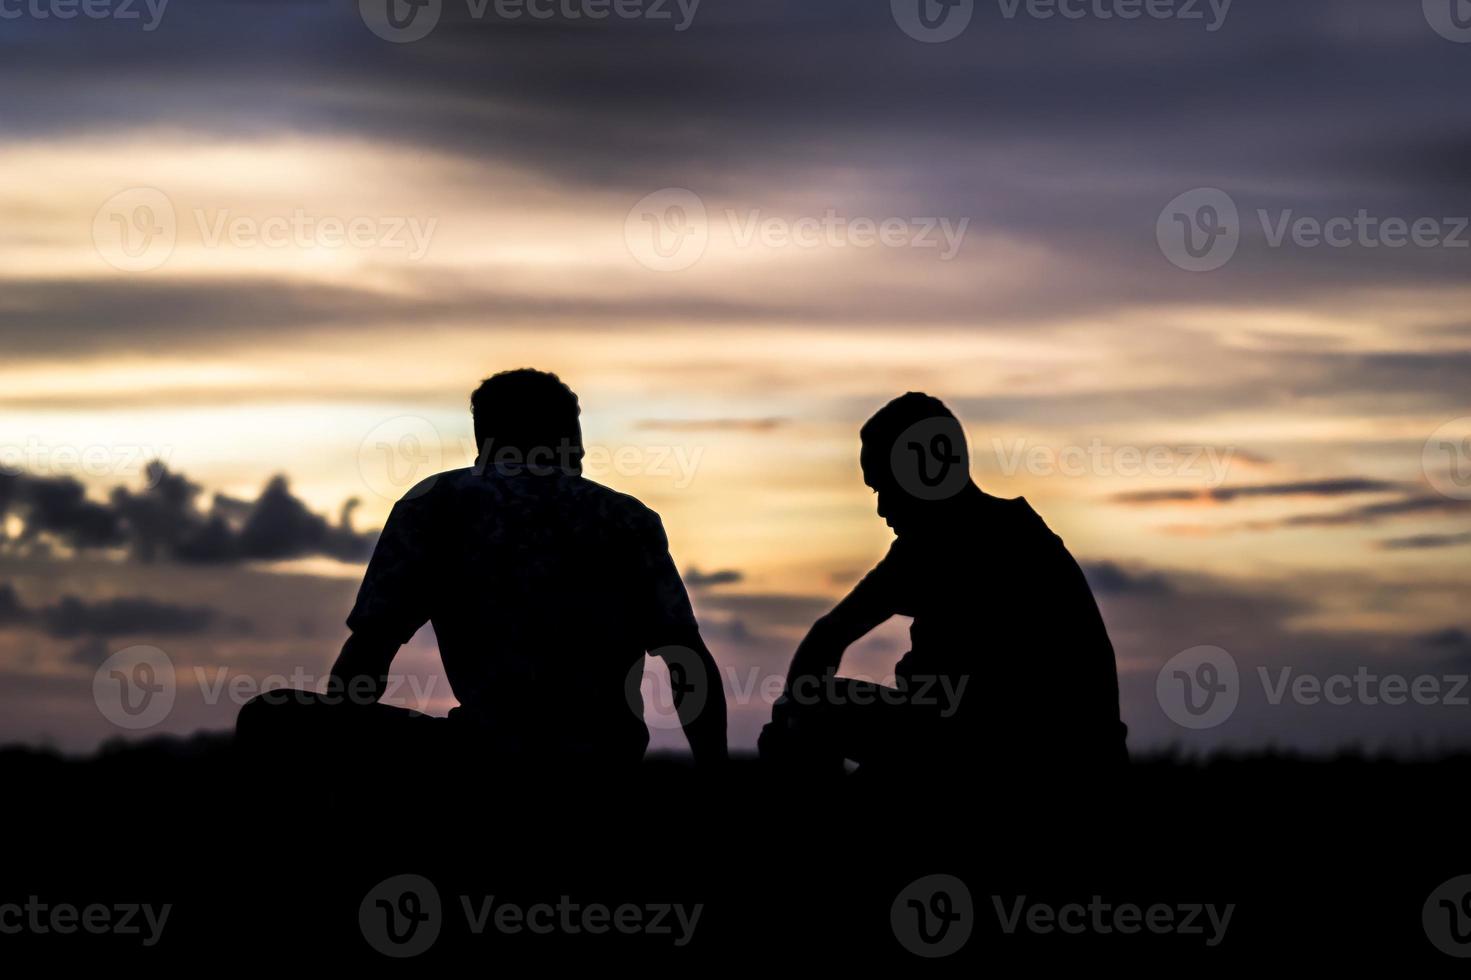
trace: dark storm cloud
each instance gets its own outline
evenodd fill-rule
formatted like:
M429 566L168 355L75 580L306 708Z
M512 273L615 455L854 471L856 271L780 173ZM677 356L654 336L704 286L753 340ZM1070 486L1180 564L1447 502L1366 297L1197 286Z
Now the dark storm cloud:
M347 501L336 523L314 513L291 493L285 477L273 477L254 501L242 501L217 493L207 511L197 505L202 488L156 461L148 466L145 489L138 491L116 486L105 503L90 499L83 484L69 477L50 477L0 472L0 519L11 513L21 521L21 531L12 539L0 538L0 546L20 552L59 545L81 552L102 548L124 548L136 560L171 559L188 563L219 563L326 556L346 561L366 560L376 532L356 532L349 521L356 501Z

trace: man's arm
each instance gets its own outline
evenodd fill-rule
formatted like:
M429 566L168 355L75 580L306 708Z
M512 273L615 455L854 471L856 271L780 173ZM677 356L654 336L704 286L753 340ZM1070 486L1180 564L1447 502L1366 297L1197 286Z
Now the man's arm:
M894 615L897 610L892 588L888 585L891 577L890 558L886 558L872 571L831 611L817 620L798 646L790 665L781 704L795 706L808 703L816 696L823 678L836 672L848 647Z
M717 663L696 629L672 648L677 654L663 653L671 674L671 683L676 710L696 764L700 766L718 765L728 759L727 726L727 709L723 684Z
M847 648L893 615L876 608L850 608L847 599L837 607L815 622L797 648L790 665L783 696L790 703L800 705L809 702L818 693L823 678L836 673Z
M669 550L667 537L657 516L650 511L642 545L648 578L645 636L645 650L664 659L669 669L676 710L697 765L718 764L728 758L726 701L718 666L702 638L687 593Z
M429 508L433 498L422 484L394 506L377 541L347 623L351 632L331 670L328 692L353 704L372 704L380 700L387 688L389 667L397 652L429 618L429 584L433 578L429 557Z
M389 667L401 645L396 641L371 632L354 632L349 636L331 670L327 690L331 698L353 704L370 704L378 702L386 691Z

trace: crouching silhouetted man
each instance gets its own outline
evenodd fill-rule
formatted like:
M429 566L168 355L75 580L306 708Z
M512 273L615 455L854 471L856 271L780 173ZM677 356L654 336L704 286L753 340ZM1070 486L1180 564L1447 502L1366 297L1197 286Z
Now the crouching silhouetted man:
M912 391L887 404L862 427L860 461L865 483L877 494L877 510L897 535L886 557L830 612L817 621L795 652L783 694L759 740L763 757L800 770L840 771L844 759L878 772L976 772L1022 778L1107 769L1126 760L1125 727L1120 723L1115 656L1097 606L1077 562L1024 499L1001 499L982 492L971 480L964 432L954 415L938 399ZM894 615L912 616L911 650L897 663L893 688L835 676L844 652L851 644Z
M487 379L471 397L478 456L475 467L441 473L415 486L394 507L377 543L347 624L351 631L323 692L277 691L257 697L241 710L237 740L255 758L281 752L381 762L384 753L422 762L453 757L463 762L599 769L637 764L649 741L639 686L646 652L668 661L675 707L697 763L720 762L727 753L725 701L715 662L703 642L658 516L637 500L583 478L579 400L554 374L516 369ZM395 652L426 622L432 623L447 678L459 703L445 719L381 704Z

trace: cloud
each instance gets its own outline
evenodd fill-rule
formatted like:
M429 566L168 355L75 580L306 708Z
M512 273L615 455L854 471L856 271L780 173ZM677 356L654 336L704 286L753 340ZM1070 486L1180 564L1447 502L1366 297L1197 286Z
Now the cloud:
M1094 592L1101 595L1137 595L1164 596L1173 593L1173 587L1165 575L1155 572L1130 573L1109 560L1082 564L1085 576Z
M789 424L791 420L783 417L767 417L763 418L678 419L650 419L640 420L636 425L637 429L650 431L693 432L718 431L769 432Z
M1458 514L1471 510L1471 501L1430 495L1412 494L1398 500L1369 504L1323 514L1296 515L1268 525L1279 527L1335 527L1371 525L1387 518L1433 514Z
M1423 643L1432 647L1448 647L1457 648L1466 647L1471 648L1471 635L1465 630L1453 627L1425 634L1420 637Z
M1185 504L1206 502L1223 504L1252 499L1299 498L1321 499L1360 495L1393 494L1396 498L1330 511L1290 515L1280 518L1214 524L1204 523L1166 525L1165 531L1178 534L1205 535L1301 528L1328 528L1369 526L1387 519L1431 515L1456 515L1471 510L1471 501L1424 493L1412 484L1359 477L1329 479L1207 489L1178 489L1123 492L1108 498L1114 502L1129 505ZM1380 541L1378 547L1388 550L1446 547L1471 540L1471 535L1424 535Z
M116 486L105 503L88 499L84 485L72 478L0 473L0 521L9 513L21 521L21 532L12 539L0 539L0 549L16 552L53 551L57 545L76 552L116 547L140 562L168 559L189 563L219 563L324 556L346 561L366 560L377 532L356 532L349 523L356 500L347 500L336 523L314 513L291 493L285 476L273 477L254 501L243 501L216 493L208 512L196 504L202 488L156 461L147 466L145 488L139 492Z
M1211 33L1188 21L1004 18L988 7L966 34L946 45L918 45L897 28L886 5L845 0L706 2L687 31L654 20L470 19L463 4L447 4L437 30L416 45L388 45L363 28L354 4L275 4L264 21L254 5L205 0L169 9L167 25L142 46L109 24L73 23L65 33L18 21L0 42L0 85L39 84L37 97L6 118L17 143L114 136L153 141L181 132L204 143L304 136L360 146L412 147L429 157L534 176L540 187L607 211L616 235L631 204L660 187L689 186L720 206L818 214L970 216L973 239L1034 260L1027 270L983 277L958 263L943 289L907 276L851 274L793 301L725 303L726 315L774 318L786 307L807 322L948 323L980 328L1002 320L1123 311L1162 303L1239 308L1267 303L1352 303L1364 290L1386 286L1460 287L1464 264L1453 249L1270 249L1254 219L1256 207L1320 218L1366 211L1409 219L1471 212L1464 170L1469 109L1443 100L1444 80L1463 68L1463 52L1434 34L1414 3L1386 12L1380 0L1233 11L1227 29ZM168 335L175 344L214 343L219 328L277 334L302 324L393 326L411 317L509 314L517 299L456 296L439 284L413 300L304 282L294 274L273 280L18 282L0 307L23 352L97 345L136 350L136 337ZM1179 275L1160 255L1152 230L1162 207L1175 192L1216 185L1237 196L1247 228L1237 260L1212 276ZM593 303L591 318L648 311L661 289L623 305L621 286ZM559 289L521 301L554 305L572 319L590 289ZM670 303L664 315L722 314L717 296ZM151 185L154 176L129 170L129 181Z
M822 615L829 611L833 604L832 600L822 596L789 593L727 594L716 591L702 597L699 604L701 611L710 610L726 615L742 617L753 631L805 631Z
M1444 654L1446 658L1443 663L1450 668L1463 670L1471 669L1471 633L1456 626L1425 634L1420 637L1423 644L1428 648Z
M56 537L79 549L108 547L122 544L123 536L118 516L108 505L88 499L85 487L79 482L68 477L29 476L0 471L0 520L8 513L17 513L23 520L20 542L44 536Z
M0 586L0 625L33 627L54 638L101 637L142 635L173 635L201 632L225 621L218 611L206 606L184 606L143 597L120 597L88 601L74 595L65 595L53 604L31 608L23 604L13 586L9 583ZM249 624L236 620L229 623L236 628L248 629Z
M1129 504L1178 503L1205 501L1227 503L1242 499L1280 497L1330 497L1363 494L1404 492L1404 484L1376 479L1350 477L1343 478L1246 486L1236 486L1197 490L1193 489L1127 492L1114 495L1111 499L1115 502Z
M58 638L71 638L87 635L93 636L166 635L200 632L216 624L221 619L217 611L206 607L180 606L144 598L122 597L89 603L74 596L65 596L56 604L39 610L36 616L47 635Z
M1378 547L1385 550L1426 550L1453 547L1471 543L1471 532L1455 534L1425 534L1387 539L1379 542Z
M744 574L738 570L730 569L719 570L706 573L694 567L689 567L683 574L683 579L686 586L692 589L698 589L738 583L744 579Z
M31 612L24 607L13 585L9 583L0 584L0 626L6 626L24 622L28 620Z

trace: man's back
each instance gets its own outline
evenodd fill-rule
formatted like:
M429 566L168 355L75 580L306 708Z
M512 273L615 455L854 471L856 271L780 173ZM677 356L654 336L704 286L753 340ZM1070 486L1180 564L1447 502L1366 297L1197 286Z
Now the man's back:
M895 670L915 690L925 689L947 711L955 749L967 754L983 753L997 758L1123 756L1123 730L1119 717L1114 653L1091 591L1066 547L1023 498L1005 500L977 492L955 503L942 533L901 535L878 567L854 591L860 599L913 618L910 650Z
M635 761L643 754L649 734L638 712L637 687L643 654L697 629L658 516L638 501L574 474L490 469L442 473L416 488L395 506L376 549L348 624L354 631L379 630L404 641L426 620L432 622L448 678L460 705L450 718L498 748L513 753Z

